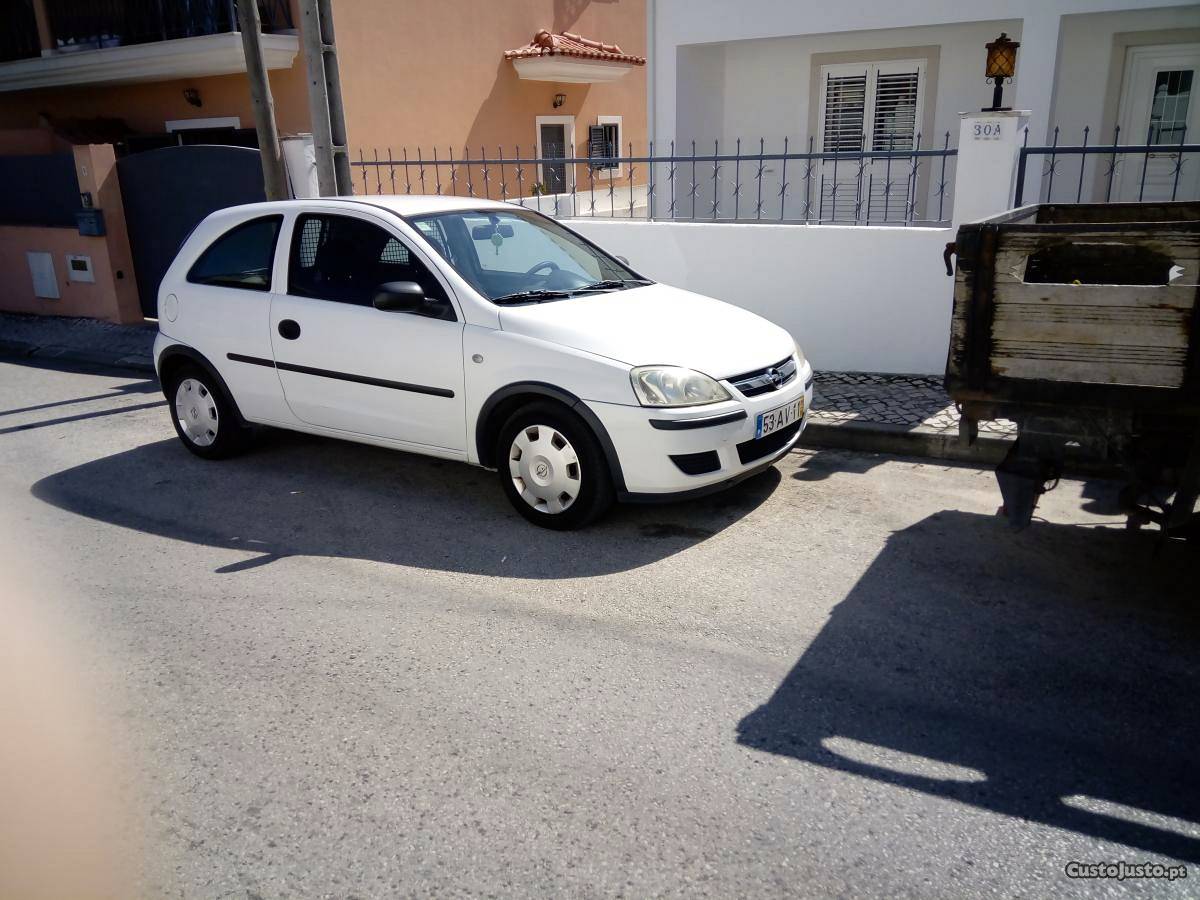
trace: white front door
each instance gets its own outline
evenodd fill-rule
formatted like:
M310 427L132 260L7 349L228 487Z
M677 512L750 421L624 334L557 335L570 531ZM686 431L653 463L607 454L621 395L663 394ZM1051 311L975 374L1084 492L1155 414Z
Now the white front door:
M1127 154L1120 160L1112 200L1155 202L1195 198L1200 187L1200 154L1181 154L1171 151L1175 145L1200 142L1200 105L1194 97L1200 85L1200 44L1131 47L1127 54L1120 112L1121 144L1149 144L1163 149L1145 154Z
M373 217L348 214L305 213L295 219L291 236L286 284L271 299L270 332L275 364L288 406L297 418L308 424L446 450L466 452L463 385L462 324L443 281L433 273L433 266L397 232ZM417 281L431 301L426 315L376 309L372 302L379 284L402 281Z

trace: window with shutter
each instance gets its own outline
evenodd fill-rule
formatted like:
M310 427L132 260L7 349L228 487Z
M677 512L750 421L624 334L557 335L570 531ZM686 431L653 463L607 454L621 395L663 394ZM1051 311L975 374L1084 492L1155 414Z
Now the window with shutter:
M921 117L925 62L918 60L901 60L875 63L829 65L821 68L821 92L818 126L820 130L819 143L825 153L858 152L865 147L873 151L913 149Z
M590 163L591 169L596 172L603 172L610 177L621 177L621 164L618 160L621 153L621 116L599 116L597 125L589 126L589 157L601 161Z
M863 151L901 153L915 149L922 116L925 63L919 59L830 65L822 67L817 143L825 154L857 154ZM849 222L902 216L914 198L909 196L913 189L894 160L889 168L887 158L869 158L864 161L825 158L821 165L821 195L813 201L812 215L827 221Z

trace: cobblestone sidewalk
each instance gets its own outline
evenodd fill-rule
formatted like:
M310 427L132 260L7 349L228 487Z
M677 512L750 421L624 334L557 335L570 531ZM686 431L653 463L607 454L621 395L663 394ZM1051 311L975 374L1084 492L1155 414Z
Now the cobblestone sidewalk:
M958 412L943 387L941 377L866 373L818 372L815 376L812 422L830 425L839 425L847 422L876 423L948 434L957 434L959 423ZM1016 435L1014 422L1002 421L979 422L980 433L998 436Z
M152 347L157 330L153 325L135 326L117 325L93 319L13 314L2 313L0 317L0 351L6 355L25 356L43 359L60 359L153 372Z

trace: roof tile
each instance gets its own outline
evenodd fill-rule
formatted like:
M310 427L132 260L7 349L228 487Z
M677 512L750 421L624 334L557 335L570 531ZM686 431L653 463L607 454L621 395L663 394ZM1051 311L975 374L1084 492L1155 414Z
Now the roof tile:
M515 59L559 55L619 62L640 66L645 65L645 57L624 54L618 45L585 38L578 34L567 32L557 34L541 28L534 36L530 43L523 47L507 51L503 54L506 59Z

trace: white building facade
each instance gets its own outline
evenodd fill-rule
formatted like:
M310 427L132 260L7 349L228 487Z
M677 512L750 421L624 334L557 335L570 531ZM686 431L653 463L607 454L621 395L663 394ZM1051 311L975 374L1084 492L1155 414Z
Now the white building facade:
M737 145L779 149L786 136L791 151L906 150L917 141L927 148L958 143L959 113L991 105L992 86L984 81L985 44L1003 33L1021 43L1015 76L1004 92L1005 105L1029 110L1029 144L1059 143L1070 146L1089 144L1112 144L1119 125L1121 145L1169 145L1200 142L1200 105L1192 85L1200 86L1200 4L1165 0L925 0L903 3L888 0L828 3L787 0L651 0L648 13L650 136L660 148L672 141L685 150L694 139L705 152ZM1167 151L1150 156L1144 180L1141 160L1116 161L1112 200L1168 199L1172 190L1182 199L1195 199L1200 156L1187 157L1180 184L1174 178L1174 161ZM1090 156L1080 172L1080 156L1067 156L1054 167L1059 180L1054 199L1067 200L1066 190L1083 182L1082 199L1107 199L1109 159ZM1032 171L1026 202L1046 195L1041 172ZM924 174L923 203L936 186L937 171ZM1048 168L1048 162L1031 157L1031 168ZM799 185L789 172L792 196ZM925 219L939 219L934 208Z

